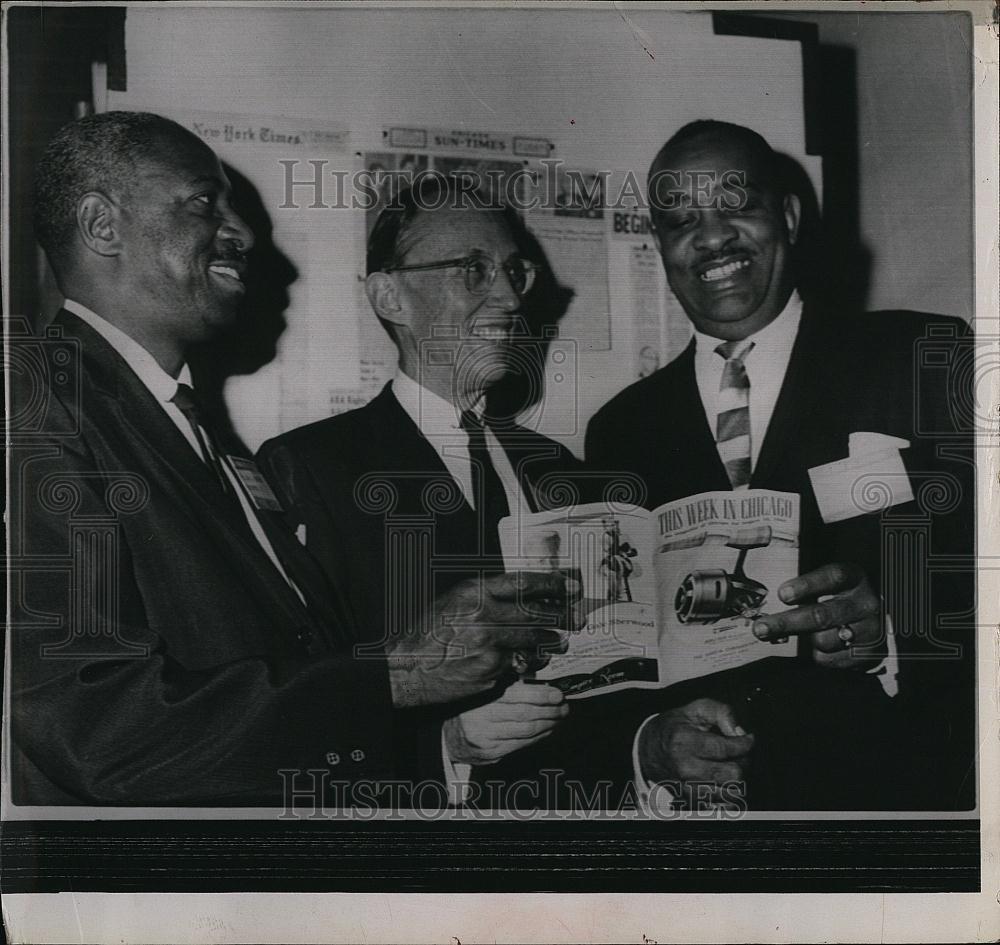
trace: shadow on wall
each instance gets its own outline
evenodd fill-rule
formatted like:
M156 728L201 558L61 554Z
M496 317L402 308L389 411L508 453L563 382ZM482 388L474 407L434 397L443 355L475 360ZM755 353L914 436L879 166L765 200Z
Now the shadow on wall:
M298 277L299 270L274 242L272 221L255 186L235 169L223 164L233 188L232 201L237 211L253 232L256 241L249 257L247 288L238 319L232 328L198 349L190 358L193 377L208 413L216 428L233 439L238 439L223 396L226 381L229 377L252 374L275 359L279 339L287 325L284 314L290 303L288 288Z
M848 46L819 42L816 51L822 81L807 118L816 124L822 157L823 193L822 238L809 262L820 270L817 288L821 294L818 299L831 309L842 308L851 311L865 311L869 306L874 260L871 250L861 241L861 214L859 112L856 50Z
M541 244L524 224L514 238L523 256L541 266L532 289L525 298L521 310L519 324L515 330L508 374L489 390L487 412L496 426L513 424L518 417L539 404L544 396L545 367L549 346L558 333L558 324L566 313L575 295L574 289L558 283Z
M857 53L853 46L821 41L817 18L838 18L844 22L856 22L848 15L772 11L713 13L713 28L717 35L749 36L800 42L803 56L803 102L806 154L822 156L823 213L820 218L816 196L807 175L796 161L783 155L787 184L803 201L805 231L797 253L802 295L829 311L864 311L868 306L874 263L871 251L861 243L861 223L859 169L859 111Z
M803 299L827 311L864 311L871 275L871 254L857 239L847 240L826 222L825 215L821 213L817 196L809 175L796 159L786 154L778 153L779 171L785 191L797 195L801 204L801 219L793 257L800 295Z

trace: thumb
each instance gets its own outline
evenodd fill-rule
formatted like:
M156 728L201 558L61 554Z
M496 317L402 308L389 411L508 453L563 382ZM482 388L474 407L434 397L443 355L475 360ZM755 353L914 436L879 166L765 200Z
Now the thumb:
M725 736L743 736L747 734L745 730L738 722L734 710L727 704L719 702L713 699L703 699L698 702L698 713L702 722L718 729Z
M483 584L493 598L500 601L521 602L542 599L567 599L574 600L579 597L582 589L580 582L559 572L546 572L517 571L507 572L484 579Z

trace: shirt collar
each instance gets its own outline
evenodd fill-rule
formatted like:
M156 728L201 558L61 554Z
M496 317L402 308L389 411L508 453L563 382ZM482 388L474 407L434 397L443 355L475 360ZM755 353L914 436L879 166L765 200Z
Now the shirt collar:
M192 384L189 365L183 364L176 379L165 371L148 351L123 331L82 304L67 298L62 307L79 318L101 335L119 354L147 388L157 401L164 403L170 402L176 393L179 383Z
M392 386L393 393L402 407L425 437L449 435L459 432L464 438L465 434L460 425L460 414L455 405L424 387L402 370L397 369ZM481 397L471 410L481 416L485 398Z
M773 361L775 355L782 352L790 352L796 336L802 313L802 301L797 292L793 292L781 313L775 319L751 336L754 342L754 346L747 356L760 359L763 353L766 360ZM697 359L711 360L721 340L694 329Z

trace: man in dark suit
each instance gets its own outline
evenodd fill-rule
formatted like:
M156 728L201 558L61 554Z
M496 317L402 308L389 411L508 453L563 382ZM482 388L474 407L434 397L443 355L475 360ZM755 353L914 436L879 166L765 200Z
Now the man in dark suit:
M327 781L351 784L420 775L394 756L393 708L456 701L490 688L517 652L556 639L534 599L560 602L565 582L536 574L457 584L381 645L358 652L365 631L280 519L280 507L251 460L217 438L201 412L186 363L189 350L235 320L254 237L230 204L230 185L214 152L182 127L155 114L112 112L71 123L50 143L37 169L37 231L67 302L43 338L21 338L12 347L12 493L10 513L14 618L11 635L12 797L16 804L179 805L280 805L298 791L323 804Z
M648 781L717 780L740 775L750 763L749 794L755 806L798 808L969 808L974 798L973 452L968 416L972 347L959 320L908 312L857 314L824 311L818 300L798 296L794 260L801 203L781 178L779 161L763 138L744 127L704 120L684 127L660 150L649 172L651 214L669 284L693 324L694 340L675 361L620 393L593 418L587 431L587 461L598 468L628 470L646 481L649 506L711 490L762 488L801 495L800 576L777 591L789 610L758 620L753 631L763 641L794 636L799 640L798 660L769 659L737 672L694 682L672 697L711 696L697 707L670 709L647 721L639 736L639 765ZM715 723L727 703L754 731L756 743ZM837 483L809 473L850 454L859 460ZM878 469L865 467L865 445L882 451Z
M491 395L517 364L518 332L525 330L524 303L535 277L536 263L525 258L517 216L453 178L424 176L394 199L377 220L368 244L366 289L371 306L399 350L397 376L367 406L293 430L263 445L259 460L314 555L348 599L360 622L391 639L425 597L444 591L469 572L486 574L503 571L497 528L499 518L547 509L546 487L562 482L580 465L563 446L496 413ZM440 741L442 721L447 757L454 763L487 765L548 735L567 710L560 693L549 686L515 683L513 672L490 700L472 699L462 712L423 713L412 741ZM337 541L336 534L351 534L350 545Z

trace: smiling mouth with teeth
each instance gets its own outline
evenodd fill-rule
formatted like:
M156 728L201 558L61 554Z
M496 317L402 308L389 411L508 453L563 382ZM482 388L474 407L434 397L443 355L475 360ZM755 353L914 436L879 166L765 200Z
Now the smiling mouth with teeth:
M509 336L509 331L506 327L498 326L475 326L471 332L472 336L486 340L501 341L506 341Z
M709 269L700 275L701 281L712 282L724 279L749 266L750 262L748 259L743 259Z
M242 284L243 280L240 274L235 268L222 264L209 265L209 271L219 274L234 280Z

